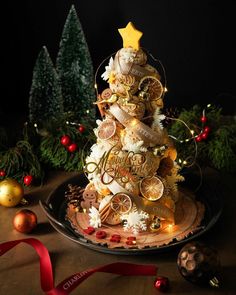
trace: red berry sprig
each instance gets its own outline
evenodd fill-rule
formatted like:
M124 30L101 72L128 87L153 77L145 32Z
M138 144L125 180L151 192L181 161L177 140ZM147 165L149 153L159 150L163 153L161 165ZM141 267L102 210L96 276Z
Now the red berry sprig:
M65 146L68 146L71 142L71 138L67 135L63 135L60 140L61 144Z
M31 184L33 180L33 176L31 175L26 175L23 180L24 184L27 186L31 185Z
M4 170L0 170L0 177L5 177L6 176L6 172Z
M71 153L75 152L77 149L77 144L75 143L70 144L67 148L67 150Z
M203 111L202 117L200 118L200 122L201 120L203 127L202 125L202 129L201 131L195 138L196 142L200 142L206 140L208 138L209 134L209 133L211 129L209 126L204 126L207 121L207 118L205 114L205 108Z
M85 128L84 125L80 124L77 130L81 133L84 133L85 132Z
M204 114L201 118L201 122L205 124L207 122L207 118Z
M69 152L72 153L76 151L78 147L76 143L71 142L71 140L70 136L66 135L63 135L60 140L61 144L66 147Z

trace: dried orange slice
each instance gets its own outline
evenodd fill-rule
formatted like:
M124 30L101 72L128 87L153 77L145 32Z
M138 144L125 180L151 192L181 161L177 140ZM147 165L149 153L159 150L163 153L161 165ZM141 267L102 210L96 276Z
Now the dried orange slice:
M155 201L161 198L163 194L164 188L163 182L157 177L153 176L154 177L147 177L141 180L140 183L140 191L143 197L150 201Z
M130 197L127 194L123 193L118 193L114 195L111 200L111 208L116 212L120 214L124 214L129 212L131 210L132 206L132 201Z
M105 119L100 125L98 129L98 138L104 140L106 140L110 138L115 135L116 129L116 124L114 120L110 119Z
M153 76L146 76L142 78L139 84L138 89L142 91L145 95L144 96L146 99L150 101L157 100L162 97L162 95L164 91L163 87L159 79Z

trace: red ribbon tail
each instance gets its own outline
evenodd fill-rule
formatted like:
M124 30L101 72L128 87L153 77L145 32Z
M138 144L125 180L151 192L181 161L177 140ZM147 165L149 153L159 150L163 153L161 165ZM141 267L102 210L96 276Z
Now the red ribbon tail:
M19 244L20 243L26 243L32 246L36 251L40 259L40 267L41 287L44 292L48 295L68 295L79 285L86 279L93 274L97 272L102 272L120 275L133 276L141 275L144 276L156 275L157 271L157 267L153 265L142 265L127 263L118 262L83 271L75 274L69 277L63 281L55 288L54 287L53 275L51 262L49 254L47 249L39 240L32 238L17 240L4 243L0 244L0 256Z
M97 272L102 272L120 275L133 276L141 275L144 276L153 276L157 274L157 267L153 265L142 265L127 263L117 262L119 263L114 263L106 265L96 268L77 273L69 277L63 281L59 284L57 286L54 290L60 292L55 294L65 295L70 293L79 285L86 279L93 274ZM48 295L54 295L54 293L48 293Z
M41 287L44 292L46 292L54 289L54 285L52 267L50 257L47 249L39 240L32 238L27 238L29 239L24 239L12 241L7 242L0 244L0 256L12 249L14 247L21 243L25 243L31 245L36 251L40 259L40 269Z

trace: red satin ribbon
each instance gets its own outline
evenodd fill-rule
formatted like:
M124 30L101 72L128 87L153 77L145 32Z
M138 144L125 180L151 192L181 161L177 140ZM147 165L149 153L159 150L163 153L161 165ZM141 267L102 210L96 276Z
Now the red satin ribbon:
M80 284L90 276L94 273L99 272L103 272L121 275L131 276L144 275L142 276L156 275L157 271L157 267L153 265L142 265L126 263L119 262L106 265L84 271L75 274L67 278L55 287L54 286L52 267L50 257L47 249L39 240L32 238L26 239L11 241L0 244L0 256L1 256L8 251L20 243L26 243L32 246L36 251L39 257L40 261L40 269L41 287L44 292L48 295L65 295L69 294Z

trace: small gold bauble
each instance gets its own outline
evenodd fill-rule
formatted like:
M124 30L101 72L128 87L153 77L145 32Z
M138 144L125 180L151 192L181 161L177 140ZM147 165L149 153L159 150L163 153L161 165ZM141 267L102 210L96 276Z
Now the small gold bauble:
M155 232L159 231L161 227L161 222L159 218L155 216L154 216L150 224L149 223L149 227L150 231Z
M13 207L17 205L21 202L22 199L24 194L24 190L20 183L19 184L16 180L9 178L6 179L0 182L0 205L7 207Z

